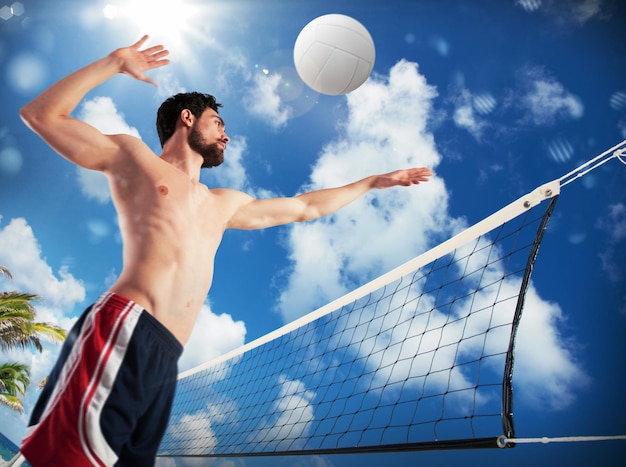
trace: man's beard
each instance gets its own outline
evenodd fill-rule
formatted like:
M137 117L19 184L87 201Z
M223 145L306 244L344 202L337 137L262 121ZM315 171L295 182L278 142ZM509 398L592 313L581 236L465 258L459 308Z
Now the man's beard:
M218 166L224 162L224 150L216 143L205 143L201 134L196 128L195 124L194 124L188 136L188 143L191 149L201 155L203 159L202 168L209 168Z

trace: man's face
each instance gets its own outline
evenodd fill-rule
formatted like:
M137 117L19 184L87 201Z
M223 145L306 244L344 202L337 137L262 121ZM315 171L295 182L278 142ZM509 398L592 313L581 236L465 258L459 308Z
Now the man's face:
M199 118L195 120L188 136L188 143L191 149L201 155L203 159L202 168L209 168L217 166L224 162L224 150L229 139L224 130L225 126L223 121L213 109L208 108Z

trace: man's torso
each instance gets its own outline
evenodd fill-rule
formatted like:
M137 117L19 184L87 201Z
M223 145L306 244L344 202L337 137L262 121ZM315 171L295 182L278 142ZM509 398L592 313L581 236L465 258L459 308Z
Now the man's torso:
M191 181L189 176L156 156L142 143L134 143L129 139L128 157L107 172L114 202L117 209L124 247L123 254L123 272L110 290L136 302L156 317L183 345L188 340L202 304L211 286L215 254L221 240L226 224L232 213L231 206L200 183Z

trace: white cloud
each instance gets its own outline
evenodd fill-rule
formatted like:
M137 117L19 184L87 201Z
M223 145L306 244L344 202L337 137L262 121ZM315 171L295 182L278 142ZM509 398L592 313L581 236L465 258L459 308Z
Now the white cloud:
M526 296L523 316L521 320L516 343L514 376L513 383L515 389L521 389L515 394L536 407L552 409L564 409L572 404L577 390L587 385L590 379L579 366L569 342L560 335L559 326L564 320L562 311L557 304L545 301L540 298L535 288L531 285Z
M14 350L3 352L2 357L3 361L17 362L28 365L30 369L31 384L25 395L22 399L24 408L24 413L18 414L8 408L0 407L0 416L2 419L2 432L18 445L22 439L30 416L31 409L35 404L39 394L37 387L38 383L48 375L53 365L57 358L60 347L58 344L53 345L44 343L44 349L42 353L26 352L22 350ZM40 310L39 305L36 309Z
M208 305L203 305L190 338L179 361L179 371L184 371L204 363L227 352L243 345L245 340L246 328L243 321L234 321L230 315L224 313L219 315L214 314Z
M159 70L156 76L158 85L157 91L158 95L164 99L179 93L186 92L185 87L181 84L179 79L175 76L169 68L163 68Z
M603 6L604 0L571 0L564 11L565 14L570 13L572 18L577 22L582 24L593 18L603 15ZM560 7L564 6L561 2ZM554 3L554 0L551 1Z
M227 50L221 46L219 41L212 40L209 44L214 53L220 56L217 62L218 69L212 77L212 86L218 94L226 98L233 95L241 101L246 112L253 118L262 122L274 131L284 128L288 121L309 111L317 102L317 93L306 87L292 66L287 66L277 65L276 67L259 65L257 56L253 62L243 49L229 47ZM244 87L233 87L232 82L244 82Z
M515 394L539 408L561 409L571 404L575 396L576 390L587 383L588 378L582 369L578 367L571 346L572 342L562 338L558 329L564 320L560 308L557 304L541 299L531 281L525 296L523 314L517 334L515 350L515 367L513 375L514 388L521 390ZM493 316L487 313L477 312L464 331L466 335L477 335L489 329L484 345L486 353L494 354L507 348L510 334L510 326L499 328L503 323L511 323L517 300L508 300L508 297L516 297L521 288L521 276L509 276L501 281L508 273L503 268L504 261L494 261L498 256L499 247L477 250L471 257L472 265L459 264L459 275L466 271L480 271L487 266L480 274L481 289L471 297L473 310L488 310L493 305ZM462 349L462 353L476 354L479 348L470 346Z
M110 97L99 96L84 102L78 114L78 118L93 126L105 134L128 134L140 138L138 130L125 122L123 114L119 113L115 105Z
M493 112L496 108L498 103L493 95L489 93L474 93L464 86L464 80L462 76L457 76L457 82L452 86L451 96L447 99L451 101L454 108L452 114L453 121L457 127L467 130L477 141L481 141L485 131L490 125L485 117Z
M582 117L584 112L584 107L580 99L566 90L563 85L550 76L540 67L525 69L522 74L525 81L526 90L519 100L519 105L528 113L527 119L536 125L551 125L561 119L578 119Z
M177 449L183 449L187 452L193 452L197 449L201 452L212 452L217 444L217 440L211 425L213 421L220 421L219 414L213 414L202 411L195 414L186 414L178 421L171 426L170 429L173 438L178 441ZM189 436L189 433L194 433L195 436Z
M69 330L77 318L67 317L68 310L72 310L75 305L85 299L85 286L71 274L67 267L63 267L55 274L46 261L33 231L24 218L12 219L5 227L0 222L0 264L9 268L14 278L12 282L1 280L1 290L20 290L37 293L42 297L42 301L37 303L38 320L55 324ZM244 344L246 332L245 324L241 321L235 321L227 314L214 315L208 306L203 305L196 326L180 360L179 367L183 370L196 366ZM47 375L55 361L60 348L58 344L44 344L44 353L31 353L20 351L7 352L5 357L10 360L19 361L30 365L32 378L34 384ZM34 403L38 395L37 390L32 390L27 393L25 404L27 413ZM23 432L26 420L22 417L14 417L10 422L19 433ZM102 231L102 226L95 225L92 229L98 232Z
M518 5L525 10L529 12L533 12L539 9L540 8L542 3L541 0L516 0L515 4Z
M265 198L276 197L276 194L268 190L254 186L249 178L243 158L247 148L247 143L244 137L233 137L226 150L223 164L217 167L207 170L201 171L201 181L206 184L211 188L221 188L225 187L242 191L257 198Z
M36 293L52 305L66 308L70 308L85 299L85 289L83 284L70 273L67 267L61 267L55 274L42 255L41 248L32 229L24 218L17 218L12 220L0 230L0 263L10 269L14 278L13 284L17 289Z
M237 88L232 86L232 83L242 79L246 81L250 80L251 76L249 63L242 50L230 47L226 50L218 45L216 49L220 56L218 62L218 69L215 74L216 86L221 95L227 96L240 91Z
M279 92L279 88L283 81L281 73L273 73L266 75L260 72L253 75L252 80L253 86L244 94L243 102L246 107L252 116L259 118L272 128L277 129L282 128L292 116L292 109L288 106L286 106Z
M247 145L245 138L239 137L233 137L226 150L223 164L217 167L206 170L202 172L202 181L207 183L212 188L219 188L226 187L246 192L250 191L250 185L246 169L242 161Z
M0 216L0 265L6 266L12 273L13 281L0 280L0 290L16 290L38 294L42 300L35 303L38 321L55 324L67 330L73 325L75 318L69 318L66 313L72 310L76 304L85 299L85 288L81 281L75 278L64 265L55 273L46 260L33 230L23 218L12 219L8 224L2 226L2 216ZM27 420L27 415L38 397L37 383L49 373L60 349L59 344L49 344L44 341L44 349L42 353L19 350L8 351L3 354L4 360L21 362L30 366L32 384L24 399L25 415L3 414L3 432L10 435L14 441L19 441L23 434Z
M472 105L468 102L458 104L453 115L453 120L458 127L466 129L478 141L480 141L485 124L484 120L479 119L476 114Z
M374 305L348 313L339 327L352 331L338 334L331 347L343 349L348 348L351 355L344 360L352 362L365 362L365 368L358 373L367 375L368 388L359 388L360 392L368 390L374 397L373 387L384 394L385 400L400 398L399 390L403 391L402 399L406 399L408 394L412 394L415 399L426 394L430 395L450 393L454 396L446 396L447 412L453 410L460 416L470 415L475 405L483 402L483 396L475 390L475 375L465 374L460 366L454 366L461 353L480 354L480 349L470 349L472 341L466 337L473 335L474 329L485 329L485 318L481 319L479 323L473 322L468 330L468 322L477 320L463 320L470 306L461 305L461 299L456 309L460 314L451 311L450 315L435 308L435 297L426 295L420 296L422 291L415 285L408 290L372 301ZM394 283L388 290L394 290L399 283ZM421 416L426 418L430 415L425 412Z
M481 372L480 377L483 384L491 378L495 384L500 384L505 352L508 348L516 301L509 298L518 296L522 277L511 276L501 280L508 273L502 269L503 261L493 261L500 256L499 248L481 240L482 245L464 245L455 252L454 268L446 269L445 276L453 290L436 288L432 295L424 294L419 282L397 295L388 293L385 298L377 291L370 305L362 309L357 305L337 327L351 332L338 334L330 347L347 349L351 355L345 359L351 362L362 361L366 367L358 373L368 375L369 388L379 388L387 397L398 398L400 386L392 383L401 382L402 391L414 391L416 395L441 395L446 398L447 413L462 416L469 415L474 408L497 396L486 388L476 388L476 366L466 362L480 362ZM577 365L572 350L557 331L563 320L559 306L542 300L531 283L527 293L523 318L517 335L514 387L520 391L515 394L537 408L561 409L571 404L576 390L587 383L588 377ZM442 305L442 296L447 297L449 292L454 298ZM396 290L400 283L392 283L386 290ZM469 276L466 271L480 271ZM455 280L463 276L463 282Z
M435 176L428 184L410 188L395 188L390 191L372 192L333 215L315 221L291 226L285 239L291 262L277 308L287 323L427 250L435 237L452 235L465 227L463 220L451 218L446 210L448 197L442 180ZM436 92L417 71L417 64L401 61L392 68L388 78L375 76L359 89L347 96L348 116L339 138L324 148L312 172L308 190L340 185L368 175L408 166L428 166L436 168L442 157L437 151L428 125ZM523 324L519 331L515 383L532 403L540 403L552 409L559 409L571 403L577 390L588 378L578 364L570 344L557 330L562 319L559 307L540 298L531 284L526 301ZM395 315L384 318L403 323L398 329L365 342L359 340L360 352L368 353L369 371L375 371L379 381L402 379L428 366L438 369L449 369L455 357L441 342L453 342L462 331L461 325L450 325L424 333L423 346L439 349L426 357L428 361L408 361L391 365L402 353L400 340L419 334L426 324L417 319L411 322ZM539 95L546 99L547 115L532 107L535 118L555 118L563 113L571 117L577 115L573 98L557 83L544 79L528 93L530 102ZM435 387L445 385L458 390L459 411L464 396L471 396L473 376L457 368L448 371L432 372L427 383ZM486 346L492 348L507 348L509 331L489 331ZM490 323L484 315L477 313L468 320L466 335L471 335L471 329L486 331ZM494 302L495 289L488 288L473 296L475 307ZM501 292L513 294L519 289L520 278L510 278L501 283ZM514 307L506 302L495 307L499 320L511 319ZM459 356L477 353L477 341L469 339L459 347ZM502 272L493 264L482 277L502 277ZM442 313L433 312L428 327L444 321ZM376 333L375 325L364 317L360 317L369 327L364 333ZM476 400L479 404L492 395L476 394ZM386 337L387 355L379 351ZM422 306L428 308L429 298L424 296ZM480 262L480 255L475 255L472 262ZM469 94L466 103L474 105ZM494 365L503 363L494 357Z
M201 466L206 465L206 453L214 452L220 442L213 427L214 424L229 424L238 421L239 413L228 393L216 393L210 389L203 397L208 401L204 407L179 416L175 415L171 420L165 440L166 445L171 445L173 441L175 450L169 453L174 454L180 450L188 454L200 456L204 463L186 462L177 465ZM229 465L218 463L217 465Z
M370 278L401 263L427 248L429 234L446 228L447 195L441 180L436 178L426 184L408 188L401 187L372 192L338 212L320 220L292 226L286 239L290 253L291 266L285 287L280 298L279 309L285 321L289 321L308 312ZM342 185L372 174L389 172L395 169L416 166L436 167L442 157L435 150L433 136L426 131L435 91L418 72L416 64L402 61L391 69L389 78L373 77L360 88L347 96L348 116L340 138L324 147L311 175L311 183L306 189L316 189Z
M87 169L77 166L76 169L77 179L82 193L88 198L103 204L111 200L111 196L107 178L103 173L96 171Z
M572 14L576 21L580 23L584 23L593 18L604 15L603 8L604 0L582 0L573 2L572 7Z
M455 126L468 131L479 143L490 136L514 133L525 129L529 126L551 126L561 121L580 119L584 114L584 106L580 98L567 90L564 86L541 67L526 67L518 71L519 82L516 87L503 89L501 93L502 97L496 97L490 92L473 92L465 86L463 76L459 75L450 88L450 93L446 100L452 105L451 115ZM496 111L517 119L514 125L503 125L496 120L489 117ZM559 157L565 155L560 153Z
M539 11L543 11L556 19L560 23L576 23L581 25L592 19L600 17L601 19L605 14L605 0L516 0L515 3L528 12L533 13Z
M289 379L281 374L278 379L279 395L274 404L274 409L277 416L271 417L253 431L251 442L260 443L265 449L268 445L277 450L295 450L301 448L309 433L311 424L314 420L314 411L312 403L316 395L313 391L307 390L303 382Z
M139 131L135 128L130 126L125 122L123 114L119 113L111 98L107 97L96 97L83 103L78 114L78 118L93 126L105 134L128 134L140 138ZM99 172L77 167L77 172L78 182L82 192L88 198L104 203L110 201L110 192L108 182L105 176Z

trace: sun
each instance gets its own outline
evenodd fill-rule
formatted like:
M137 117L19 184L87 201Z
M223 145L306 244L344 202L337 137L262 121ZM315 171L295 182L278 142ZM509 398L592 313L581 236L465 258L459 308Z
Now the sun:
M106 19L121 19L129 21L138 27L137 34L147 34L155 38L161 38L172 44L179 44L183 42L185 33L193 29L192 21L198 17L199 7L192 2L181 0L176 1L166 0L134 0L123 2L112 2L106 5L101 11Z
M169 52L169 61L189 75L194 77L206 72L207 57L212 57L215 61L223 52L222 40L230 33L231 28L225 27L227 15L241 16L238 5L233 7L209 0L105 0L96 7L90 6L88 10L105 22L116 40L134 41L146 34L151 38L144 46L163 45ZM161 74L168 75L167 70ZM177 81L172 77L171 82Z

